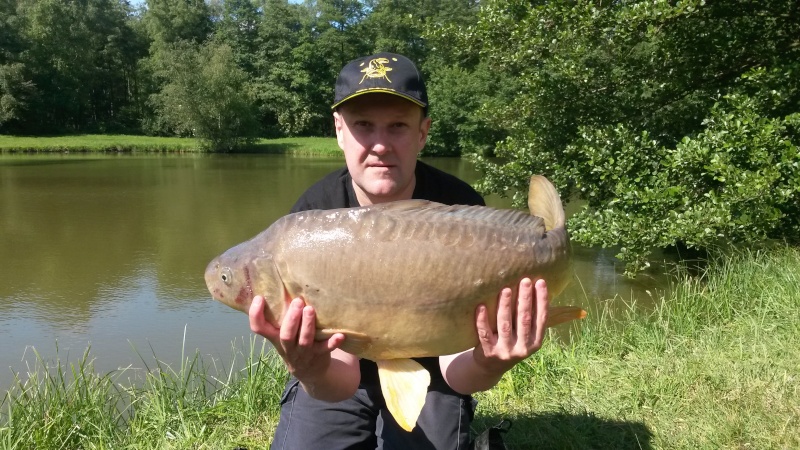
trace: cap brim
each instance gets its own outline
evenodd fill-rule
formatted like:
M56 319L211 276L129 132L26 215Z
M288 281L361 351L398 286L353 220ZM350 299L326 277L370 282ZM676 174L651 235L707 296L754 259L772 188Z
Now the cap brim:
M342 104L356 97L361 96L366 94L379 93L384 93L394 95L407 100L423 108L427 108L426 104L412 97L398 92L393 90L382 88L369 88L357 92L346 97L332 105L332 109L336 108Z

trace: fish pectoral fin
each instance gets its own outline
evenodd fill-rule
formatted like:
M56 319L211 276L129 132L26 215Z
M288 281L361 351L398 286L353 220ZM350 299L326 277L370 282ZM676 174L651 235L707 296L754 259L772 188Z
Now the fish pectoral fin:
M377 360L381 388L388 410L403 429L410 432L416 424L417 419L425 402L428 387L430 383L430 374L422 365L410 359Z
M315 340L318 341L326 340L336 333L341 333L345 335L345 339L340 348L341 350L355 355L359 355L369 349L372 344L372 340L368 335L361 333L343 329L318 329L315 335Z
M548 309L548 315L546 323L547 328L563 323L578 319L582 319L586 317L587 313L586 311L578 307L572 306L553 306Z

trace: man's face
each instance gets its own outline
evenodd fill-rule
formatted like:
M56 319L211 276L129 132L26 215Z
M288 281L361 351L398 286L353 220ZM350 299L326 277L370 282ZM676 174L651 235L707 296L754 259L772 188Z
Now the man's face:
M414 172L417 156L425 145L430 125L430 119L423 116L422 108L408 100L389 94L374 93L359 96L342 104L334 114L335 125L338 143L345 155L346 163L354 182L354 189L361 205L366 205L411 198L415 184Z

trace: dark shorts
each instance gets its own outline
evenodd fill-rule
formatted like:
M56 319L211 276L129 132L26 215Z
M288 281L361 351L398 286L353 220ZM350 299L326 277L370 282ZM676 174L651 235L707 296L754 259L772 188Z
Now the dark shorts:
M323 449L394 450L420 449L461 450L469 448L470 425L474 415L475 403L471 396L456 393L449 388L439 374L433 374L426 400L415 427L411 432L407 432L398 425L386 408L377 378L377 371L373 374L374 363L362 362L362 382L354 397L342 402L330 403L311 398L300 386L296 379L290 379L282 396L280 420L271 446L273 450Z

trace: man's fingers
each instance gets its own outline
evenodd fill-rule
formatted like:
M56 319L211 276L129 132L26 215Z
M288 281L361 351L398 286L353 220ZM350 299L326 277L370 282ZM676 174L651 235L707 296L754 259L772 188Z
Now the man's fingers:
M498 339L507 343L511 341L514 330L514 311L512 295L512 290L509 288L504 288L501 292L498 300L497 319L497 329Z
M486 306L481 304L476 308L476 326L480 342L482 346L493 345L495 341L495 337L490 323Z
M263 318L264 298L261 296L255 296L252 302L248 312L250 326L252 331L257 332L262 326Z
M254 298L248 311L249 321L250 327L252 331L266 338L271 341L274 341L278 336L278 329L266 320L264 316L264 311L266 304L264 297L259 295Z
M286 348L295 346L298 341L298 335L302 322L302 318L304 303L301 299L294 299L290 304L281 323L280 334L280 338L282 345Z
M534 343L537 349L541 347L544 337L549 308L549 294L546 283L543 279L538 279L535 284L535 300L536 306L535 310L536 324Z
M298 346L305 347L309 347L313 345L316 332L316 316L313 307L309 306L302 307L302 317L299 335L297 340Z
M518 291L517 308L516 315L518 343L526 346L532 334L533 316L533 284L529 278L525 278L520 281Z
M329 338L327 340L315 343L315 353L318 354L329 353L338 348L343 344L346 338L344 334L340 333L336 333Z

